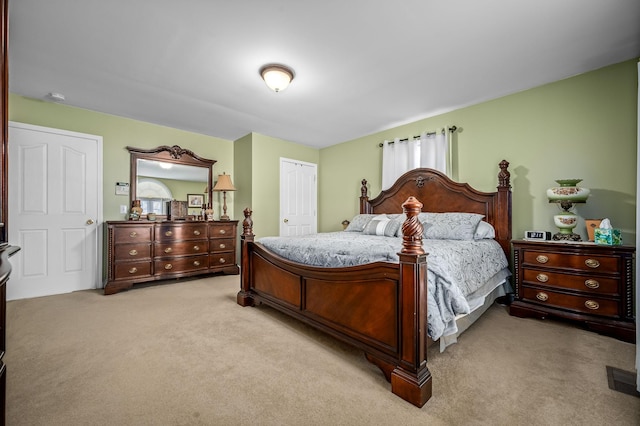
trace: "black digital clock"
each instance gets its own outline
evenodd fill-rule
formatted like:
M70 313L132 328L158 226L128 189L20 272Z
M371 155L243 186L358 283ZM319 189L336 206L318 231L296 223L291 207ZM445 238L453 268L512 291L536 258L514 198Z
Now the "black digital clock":
M545 231L525 231L525 239L528 240L546 241L551 239L551 232Z

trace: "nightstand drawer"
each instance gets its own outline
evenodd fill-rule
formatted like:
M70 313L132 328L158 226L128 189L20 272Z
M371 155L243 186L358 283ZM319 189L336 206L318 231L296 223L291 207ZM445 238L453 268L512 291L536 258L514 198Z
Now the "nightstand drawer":
M619 316L619 309L616 301L593 297L570 294L559 293L544 289L523 286L523 299L539 304L547 306L575 311L592 315L611 316L615 317Z
M543 285L547 286L597 294L602 295L619 296L619 280L611 278L597 276L565 274L541 269L533 269L525 268L523 271L523 282Z
M615 273L619 272L619 262L617 257L599 256L597 254L589 255L570 254L528 250L524 252L523 261L523 265L534 265L555 268L577 270L604 273Z

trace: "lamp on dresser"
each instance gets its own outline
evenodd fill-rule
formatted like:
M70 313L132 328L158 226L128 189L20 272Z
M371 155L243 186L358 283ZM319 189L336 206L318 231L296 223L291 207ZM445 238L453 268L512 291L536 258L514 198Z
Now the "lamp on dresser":
M232 183L230 175L226 175L223 171L223 175L218 175L218 179L212 191L223 193L223 213L220 218L221 221L226 221L230 220L229 216L227 215L226 194L227 191L235 191L236 189Z

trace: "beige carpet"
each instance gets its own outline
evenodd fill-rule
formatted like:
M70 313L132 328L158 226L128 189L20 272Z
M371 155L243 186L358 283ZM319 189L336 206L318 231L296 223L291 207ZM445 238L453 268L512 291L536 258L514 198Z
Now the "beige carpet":
M216 277L140 288L107 297L95 290L7 303L7 425L421 425L640 425L640 399L608 388L606 365L634 372L635 346L557 322L509 317L504 307L496 305L443 354L433 347L429 354L429 367L433 376L433 398L420 410L392 394L381 372L366 361L361 353L269 308L243 308L234 303L239 281L237 275Z

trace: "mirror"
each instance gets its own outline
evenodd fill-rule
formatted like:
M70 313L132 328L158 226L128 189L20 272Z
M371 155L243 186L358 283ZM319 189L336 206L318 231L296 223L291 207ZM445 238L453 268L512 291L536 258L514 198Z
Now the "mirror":
M186 201L190 198L206 203L212 203L213 167L216 161L199 157L191 151L176 145L172 146L160 146L154 149L147 150L139 148L127 147L130 154L130 207L134 200L141 200L142 214L154 213L158 216L163 217L167 215L167 201L175 200L180 201ZM200 214L201 207L188 207L190 213Z

